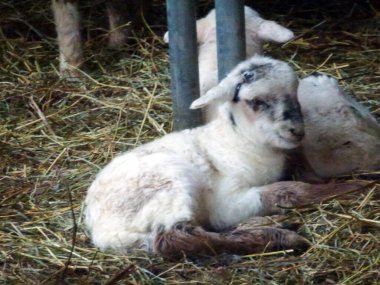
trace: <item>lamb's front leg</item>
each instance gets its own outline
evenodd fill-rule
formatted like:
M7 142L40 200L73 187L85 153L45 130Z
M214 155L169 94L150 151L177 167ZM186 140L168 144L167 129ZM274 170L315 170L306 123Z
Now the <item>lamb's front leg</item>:
M77 0L66 1L64 0L52 0L52 7L54 15L57 34L60 56L60 71L62 75L67 75L71 77L76 77L80 74L75 70L79 67L83 60L82 39L80 29L80 18Z
M262 186L247 188L237 182L224 180L221 188L217 191L212 192L212 196L207 199L210 212L210 223L215 229L220 230L233 226L244 221L253 216L266 216L284 213L284 208L292 208L320 202L333 197L349 193L363 188L363 184L358 182L319 184L311 184L300 182L288 181L278 182Z
M207 208L209 211L209 222L212 228L219 231L232 227L253 216L258 216L262 208L261 195L262 187L255 187L249 188L235 179L230 179L226 178L219 182L220 186L204 194L208 195L205 200L207 204Z
M260 215L267 215L280 214L284 212L284 208L293 208L321 202L334 197L344 195L363 188L365 185L358 182L335 183L323 184L311 184L300 182L288 181L284 181L271 184L261 187L260 194L261 209L259 212Z

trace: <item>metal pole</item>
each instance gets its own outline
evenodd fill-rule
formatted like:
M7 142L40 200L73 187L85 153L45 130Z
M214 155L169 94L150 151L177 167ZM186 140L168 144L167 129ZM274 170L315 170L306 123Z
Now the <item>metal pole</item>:
M218 77L220 81L240 62L245 59L246 55L245 44L245 28L244 5L244 0L215 0L216 15L217 37L218 70Z
M199 80L196 29L195 0L167 0L167 13L169 37L169 47L171 78L171 87L173 102L174 130L178 130L195 127L202 123L202 116L200 110L190 110L189 107L193 100L199 98Z

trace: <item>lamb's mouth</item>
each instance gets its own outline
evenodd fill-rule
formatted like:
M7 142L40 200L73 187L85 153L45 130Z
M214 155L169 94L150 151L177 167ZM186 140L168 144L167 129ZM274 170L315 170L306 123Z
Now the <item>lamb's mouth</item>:
M300 145L303 137L299 136L285 137L278 133L277 132L277 136L283 141L290 145L294 145L295 147Z

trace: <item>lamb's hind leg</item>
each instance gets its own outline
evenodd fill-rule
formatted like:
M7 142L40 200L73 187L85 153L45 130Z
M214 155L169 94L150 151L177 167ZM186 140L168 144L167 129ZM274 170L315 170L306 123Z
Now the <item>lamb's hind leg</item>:
M80 28L80 17L78 7L78 0L52 0L52 7L54 15L56 27L60 56L60 71L62 75L67 75L71 77L76 77L80 74L75 70L79 67L83 60L82 40Z
M279 182L268 185L262 187L261 196L262 208L261 215L283 214L284 208L291 208L304 206L309 204L318 203L336 196L344 195L363 188L365 185L359 182L343 183L315 184L309 184L301 182L286 181L282 182Z
M158 233L154 242L154 251L162 255L167 258L174 259L179 258L184 254L190 256L201 256L214 255L222 253L239 254L249 254L277 250L294 249L298 251L304 251L309 247L310 243L304 238L292 231L274 227L269 227L247 228L241 229L237 227L221 233L211 232L207 231L201 227L181 223L171 230L164 232Z

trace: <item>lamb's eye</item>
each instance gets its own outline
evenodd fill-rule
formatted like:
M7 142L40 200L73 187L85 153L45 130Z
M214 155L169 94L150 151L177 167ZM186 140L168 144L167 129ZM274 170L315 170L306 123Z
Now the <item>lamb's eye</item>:
M255 75L256 74L252 71L247 71L243 73L244 80L245 82L249 82L253 80Z
M246 102L250 108L251 107L254 111L260 110L258 109L262 110L266 109L270 107L270 105L261 99L255 98L251 100L246 100Z

